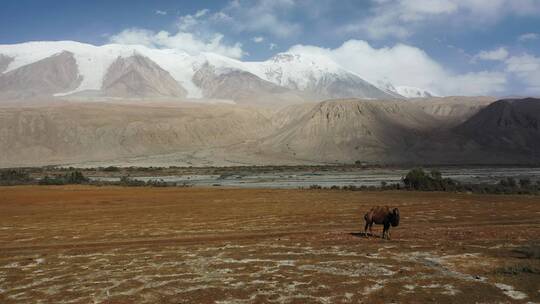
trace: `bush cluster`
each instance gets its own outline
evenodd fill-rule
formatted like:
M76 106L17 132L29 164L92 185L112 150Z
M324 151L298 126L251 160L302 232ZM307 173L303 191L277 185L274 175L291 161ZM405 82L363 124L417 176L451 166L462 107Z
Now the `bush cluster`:
M101 169L101 170L105 172L119 172L121 168L113 166L109 166Z
M358 191L369 191L392 190L398 190L403 189L399 183L385 184L387 183L378 187L373 185L369 186L365 185L358 186L354 185L342 185L344 186L333 185L329 187L324 187L320 185L316 184L310 185L307 189L312 190L319 190L317 189L326 190L335 190ZM304 189L306 188L301 187L298 189Z
M89 179L83 175L81 171L73 171L63 175L49 176L47 175L42 178L39 182L40 185L58 185L79 184L84 184L89 183Z
M337 190L360 191L402 190L403 189L413 191L438 191L489 194L521 194L536 195L540 194L540 181L534 183L529 179L521 179L517 180L510 177L502 180L495 184L474 184L460 183L449 178L443 178L442 174L437 170L433 170L429 173L419 168L410 170L402 180L402 184L398 183L389 184L383 181L380 186L358 186L352 185L324 187L315 184L310 186L309 189L324 189Z
M26 171L18 169L7 169L5 170L1 170L0 173L0 185L13 185L30 184L34 181L33 180L30 176L30 174Z
M191 186L187 184L182 184L167 182L161 179L157 180L149 180L145 182L145 181L134 179L127 176L122 176L119 181L116 185L132 187L141 187L145 186L156 187L187 187Z
M418 168L409 171L403 180L404 185L406 189L421 191L455 191L458 184L457 182L449 178L443 178L441 173L436 170L432 170L429 174L422 169Z

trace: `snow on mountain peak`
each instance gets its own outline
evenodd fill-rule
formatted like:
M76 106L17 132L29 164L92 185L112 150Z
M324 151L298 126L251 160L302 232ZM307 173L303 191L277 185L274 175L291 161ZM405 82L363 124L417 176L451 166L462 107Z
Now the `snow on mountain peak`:
M405 96L429 96L430 92L409 87L400 87L401 91L391 85L384 88L378 88L365 81L358 75L345 69L329 57L323 54L293 51L280 53L265 61L253 62L244 62L213 53L202 53L195 55L176 49L159 49L138 45L110 44L99 46L71 41L52 41L48 42L31 42L12 45L0 45L0 54L10 57L7 68L3 67L5 73L65 51L72 53L77 65L79 74L82 80L77 88L69 92L60 92L55 95L65 95L90 90L102 90L104 77L110 66L119 58L125 58L135 55L147 57L172 76L187 92L187 98L199 98L203 96L202 90L193 81L194 74L206 64L213 66L213 72L220 75L236 71L242 71L251 73L262 79L293 90L304 91L323 98L335 98L339 96L371 98L388 98L394 97L401 98L398 93Z
M386 79L382 80L380 80L376 82L376 86L381 90L397 98L402 98L406 96L404 96L398 93L397 89L395 87L391 82Z
M397 86L396 89L397 93L398 93L403 96L409 98L424 98L436 96L432 93L428 91L423 89L410 86Z
M288 52L278 54L266 61L260 62L246 62L249 71L263 79L274 83L278 85L287 87L293 89L304 90L311 86L315 85L322 79L331 75L336 78L340 75L348 73L336 63L329 58L324 56L310 54L292 53Z
M432 93L427 90L415 87L409 86L395 86L387 79L383 79L385 80L380 80L376 82L377 87L382 90L397 97L414 98L424 98L436 96L436 95Z
M50 41L46 42L30 42L12 45L0 45L0 53L13 58L13 60L4 72L5 73L65 51L73 53L78 67L79 74L82 78L82 82L75 90L57 95L64 95L89 90L101 90L104 77L108 69L116 59L130 57L134 55L141 55L149 58L171 74L174 79L187 89L189 97L201 97L200 89L192 83L193 67L192 68L193 58L185 52L172 49L153 49L140 45L132 45L110 44L99 46L71 41Z

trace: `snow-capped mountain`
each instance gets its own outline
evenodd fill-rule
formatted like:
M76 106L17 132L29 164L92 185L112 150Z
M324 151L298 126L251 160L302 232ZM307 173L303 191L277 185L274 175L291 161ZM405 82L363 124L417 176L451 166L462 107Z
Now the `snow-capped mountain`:
M397 93L407 98L425 98L432 97L436 96L436 95L426 90L419 88L408 86L398 86L395 88Z
M264 62L244 62L212 53L189 54L180 50L166 49L156 49L138 45L111 44L99 46L70 41L32 42L11 45L0 45L0 97L15 98L24 98L36 96L87 96L139 98L159 97L174 98L222 98L249 103L250 99L287 100L317 100L352 97L372 99L386 99L403 97L392 91L382 90L342 67L327 57L309 54L291 53L281 53Z
M187 90L188 94L196 97L200 97L200 89L192 83L194 57L184 52L176 50L160 50L134 45L124 45L114 44L98 46L70 41L61 41L57 42L33 42L11 45L0 45L0 54L10 59L10 62L0 77L0 84L5 76L18 69L52 56L64 52L72 53L75 60L79 75L82 81L74 90L54 92L59 95L65 95L87 91L100 91L103 87L104 79L110 67L120 58L127 58L137 55L147 57L158 66L169 73L179 84Z
M263 62L246 62L248 70L261 78L287 88L304 92L316 99L341 98L353 97L374 99L379 98L394 98L390 95L364 80L357 75L344 69L328 57L318 55L293 53L287 53L280 53L268 60Z
M427 90L415 87L409 86L395 86L387 79L383 79L385 80L380 80L376 82L377 87L381 90L397 98L423 98L436 97L438 96L432 93Z
M378 80L376 83L377 88L378 88L386 93L391 95L396 98L400 98L407 97L398 93L398 92L395 86L389 81L385 79L386 80Z
M223 100L230 100L242 104L286 105L287 104L303 102L302 96L291 90L262 79L255 75L242 69L227 67L218 65L217 67L209 62L205 62L202 66L198 67L196 72L193 77L195 84L201 88L203 96L207 98Z

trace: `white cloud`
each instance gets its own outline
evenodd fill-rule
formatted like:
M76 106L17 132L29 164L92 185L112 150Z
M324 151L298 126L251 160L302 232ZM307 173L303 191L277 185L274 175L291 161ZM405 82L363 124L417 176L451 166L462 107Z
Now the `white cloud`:
M370 38L377 39L392 37L401 39L409 37L419 28L435 22L445 22L451 26L460 26L479 25L484 27L508 15L533 16L540 14L540 1L536 0L372 0L373 5L367 18L345 25L340 30L346 33L366 33Z
M215 22L225 22L225 23L234 21L233 20L233 18L227 14L221 11L215 13L210 16L209 20Z
M131 29L127 29L117 34L113 35L109 37L110 42L114 43L123 44L128 44L150 46L154 46L155 37L155 33L153 31L142 29L133 28Z
M273 43L270 43L269 46L269 50L273 50L277 48L277 44Z
M458 8L457 4L449 0L409 0L407 1L400 1L401 11L400 18L404 21L413 21L422 20L431 15L450 14L455 12Z
M507 49L503 47L502 47L489 51L482 51L473 57L473 61L476 60L500 61L503 61L508 57L509 53Z
M506 60L506 69L508 72L513 74L527 86L526 91L530 93L540 94L540 57L537 57L526 53L518 56L512 56Z
M370 16L357 22L352 23L342 27L341 31L346 32L364 32L371 38L378 39L388 37L394 37L402 39L412 35L414 26L436 16L453 14L459 8L456 4L449 0L391 0L381 1L375 0L375 5L371 10Z
M507 64L507 70L511 72L522 73L528 73L536 71L540 72L540 58L534 56L529 54L522 54L524 55L510 57L506 62Z
M161 10L155 10L155 14L158 15L167 15L167 11Z
M143 29L131 28L133 29L127 29L117 34L110 37L110 41L114 43L125 44L137 44L155 48L166 48L182 50L192 54L197 54L201 52L212 52L233 58L241 58L244 53L242 49L242 45L238 43L231 45L227 45L223 43L223 35L218 33L213 34L205 39L188 32L179 31L174 34L165 31L155 32Z
M312 46L296 45L291 48L290 52L305 52L328 56L340 65L357 74L361 77L373 83L380 81L388 81L397 86L403 85L417 87L429 90L436 94L445 95L485 95L504 91L507 80L505 73L483 71L474 73L460 74L452 72L434 60L421 49L403 44L398 44L392 47L374 48L365 41L357 40L349 40L336 49L328 49Z
M195 14L195 16L196 18L200 18L206 15L209 11L208 9L202 9L198 11Z
M223 10L215 14L214 21L226 22L231 29L238 32L248 32L267 33L281 38L293 36L301 31L301 27L299 23L290 20L287 16L297 5L296 1L292 0L259 0L255 1L241 0L231 0Z
M264 37L260 36L255 36L257 37L253 37L252 40L252 41L256 43L260 43L264 41Z
M182 31L188 31L192 29L196 26L200 24L201 20L201 18L205 16L210 11L207 9L203 9L198 11L193 15L189 14L183 16L179 16L177 24L178 28Z
M437 85L440 91L445 92L446 95L488 95L500 93L506 91L507 77L504 72L495 72L484 71L480 72L470 72L465 74L449 75L442 79L443 82Z
M209 18L213 18L215 14L211 15L209 9L201 9L192 14L187 14L179 17L176 24L178 30L174 33L167 31L162 31L156 32L146 29L134 28L126 29L121 32L111 36L109 40L114 43L127 44L137 44L155 48L166 48L182 50L191 54L198 54L202 52L212 52L233 58L240 58L246 53L243 51L241 43L229 44L225 43L223 34L209 30L207 27L207 22Z
M523 42L531 41L536 40L540 38L540 35L536 33L527 33L523 34L518 37L518 41Z
M409 37L412 33L409 29L395 22L397 12L390 12L370 17L362 21L350 23L338 29L339 32L350 33L366 33L370 38L377 39L381 39L387 37L393 37L401 39Z

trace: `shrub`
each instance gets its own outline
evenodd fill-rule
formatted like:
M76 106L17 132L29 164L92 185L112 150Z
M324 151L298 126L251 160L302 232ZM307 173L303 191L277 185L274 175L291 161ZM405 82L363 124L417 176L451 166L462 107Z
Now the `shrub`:
M73 172L68 173L62 178L64 178L67 184L81 184L86 183L90 180L84 176L81 171L75 171Z
M150 180L146 182L146 185L154 187L166 187L170 185L162 179L159 180Z
M31 183L33 180L30 176L28 172L22 170L12 169L9 169L5 170L1 170L0 173L0 185L8 185L27 184Z
M451 179L447 178L443 178L441 173L437 170L432 170L429 174L419 167L408 172L405 178L403 178L403 182L406 188L411 190L430 191L454 191L458 188L459 184L455 181Z
M108 172L116 172L120 171L120 168L113 166L110 166L103 168L103 171Z
M503 187L506 187L513 188L517 186L517 184L514 178L510 177L507 178L502 180L498 183Z
M527 178L523 178L525 179L520 179L519 181L520 187L525 188L530 187L532 184L531 180Z
M119 185L124 186L131 186L129 187L138 186L145 186L146 184L145 182L140 180L136 180L126 176L123 176L120 178Z
M61 175L53 176L51 177L47 175L42 178L39 182L40 185L58 185L77 184L81 184L88 183L89 179L84 176L81 171L74 171Z
M66 182L63 178L59 176L55 176L51 177L47 175L40 180L39 179L39 184L42 185L65 185L66 183Z

